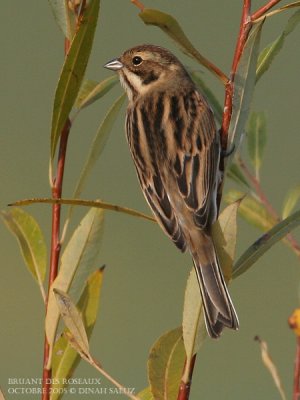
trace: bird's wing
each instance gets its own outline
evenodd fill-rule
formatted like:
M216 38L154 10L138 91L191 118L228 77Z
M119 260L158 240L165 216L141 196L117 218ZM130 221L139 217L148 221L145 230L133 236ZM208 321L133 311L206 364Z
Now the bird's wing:
M156 175L147 176L146 180L141 170L137 169L137 173L140 183L142 189L146 199L161 226L166 233L171 239L178 248L182 251L186 251L186 243L185 238L176 216L170 202L164 186L160 176Z
M138 129L137 124L141 119L141 110L128 110L126 121L126 125L127 137L129 145L135 165L139 181L144 195L158 222L162 228L178 248L182 251L186 251L186 243L185 238L174 211L172 207L158 167L151 146L146 147L141 145L142 140L140 135L147 135L145 126L149 123L143 120L142 128Z
M197 91L193 91L188 98L184 98L187 126L182 146L176 146L176 154L173 160L177 179L178 188L187 206L194 214L195 223L202 229L208 226L216 216L216 195L218 167L220 154L220 148L219 139L213 115L204 98Z

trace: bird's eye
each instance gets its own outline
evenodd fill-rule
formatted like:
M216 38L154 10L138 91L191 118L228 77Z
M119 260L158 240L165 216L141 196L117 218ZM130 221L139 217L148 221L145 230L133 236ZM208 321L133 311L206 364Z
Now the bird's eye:
M134 57L133 57L132 61L133 65L137 66L141 64L143 60L142 59L140 56L136 56Z

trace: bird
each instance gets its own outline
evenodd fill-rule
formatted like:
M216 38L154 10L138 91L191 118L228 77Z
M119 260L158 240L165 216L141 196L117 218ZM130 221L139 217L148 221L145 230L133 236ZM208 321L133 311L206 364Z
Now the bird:
M159 225L174 243L182 252L189 251L193 260L204 308L204 318L207 331L211 338L218 338L225 327L237 330L239 326L239 321L228 291L212 237L211 228L217 217L217 188L221 178L219 163L221 155L221 144L213 113L203 93L197 88L183 64L168 50L157 45L143 44L126 50L121 56L106 63L104 67L117 73L128 98L128 106L126 114L125 127L127 139L142 191Z

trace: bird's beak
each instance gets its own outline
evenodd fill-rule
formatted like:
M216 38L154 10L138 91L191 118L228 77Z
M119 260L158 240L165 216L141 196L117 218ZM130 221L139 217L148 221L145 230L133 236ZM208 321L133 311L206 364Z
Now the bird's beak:
M115 58L117 59L114 59L105 64L104 67L111 70L116 71L122 68L123 68L124 65L119 61L119 59Z

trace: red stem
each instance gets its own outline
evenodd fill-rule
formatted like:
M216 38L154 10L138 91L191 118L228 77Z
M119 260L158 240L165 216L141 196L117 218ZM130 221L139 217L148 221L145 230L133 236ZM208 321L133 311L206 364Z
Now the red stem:
M239 61L245 45L251 26L250 12L251 8L251 0L244 0L239 33L234 54L232 65L230 79L226 86L225 94L224 111L222 124L221 131L221 139L222 149L226 152L227 148L227 144L228 130L230 122L232 111L232 104L233 88L235 75Z
M252 22L261 17L266 13L273 7L281 1L282 0L270 0L266 5L262 7L252 14L251 18Z
M143 12L145 8L145 6L140 2L142 1L136 0L131 0L131 2L135 5Z
M51 244L50 267L48 285L48 297L49 295L49 290L58 273L58 267L61 247L60 238L61 204L54 204L52 207L52 231ZM62 190L66 156L67 146L69 134L71 127L70 119L68 118L62 130L60 138L58 158L56 176L53 181L52 192L52 196L54 199L58 199L62 197ZM51 379L52 373L51 369L47 369L49 354L49 345L45 335L44 346L43 375L42 396L42 400L49 400L50 398ZM76 27L78 29L81 22L86 5L86 0L82 0L76 12ZM71 43L69 39L66 38L64 44L64 53L66 58L69 51ZM46 313L47 311L47 300L46 302Z
M54 204L52 207L52 231L51 244L50 267L48 285L48 297L49 295L49 290L58 273L58 266L61 247L59 235L60 235L60 226L61 204ZM52 189L52 197L55 199L61 198L65 163L68 138L71 125L69 118L66 122L61 134L60 141L56 177ZM48 363L49 353L49 344L45 335L44 345L43 378L42 400L49 400L50 396L52 370L46 368ZM47 310L47 303L46 305L46 312Z
M230 78L225 87L225 91L224 110L222 124L220 133L221 139L221 145L224 152L227 152L227 144L228 132L232 111L233 89L236 70L246 42L251 26L251 19L250 15L251 9L251 0L244 0L239 33L234 54L231 71ZM189 368L189 377L188 382L181 382L178 394L177 400L188 400L190 391L194 366L196 358L196 354L191 361ZM221 200L222 194L223 182L220 183L218 190L217 203L219 208ZM220 162L220 169L223 173L225 166L223 156Z
M243 51L251 26L251 20L250 16L251 6L251 0L244 0L239 32L233 59L231 70L230 78L226 85L225 90L225 95L223 117L220 133L221 147L224 154L226 154L227 150L228 133L232 112L233 92L235 75L239 61ZM218 210L221 203L223 188L223 179L218 188L217 201ZM219 168L224 177L225 166L224 157L221 157Z
M300 379L300 338L298 337L297 336L296 349L295 365L294 370L294 381L293 396L293 400L299 400L300 394L300 389L299 385Z
M244 2L241 19L238 40L236 44L236 46L233 60L232 65L232 73L235 73L237 68L238 63L242 53L244 46L248 36L250 25L249 27L250 18L251 4L251 0L244 0Z
M195 354L191 360L189 367L189 371L188 382L185 382L181 381L178 394L177 400L187 400L189 399L190 389L191 388L193 372L197 355ZM185 371L185 367L186 367L185 365L183 371Z

